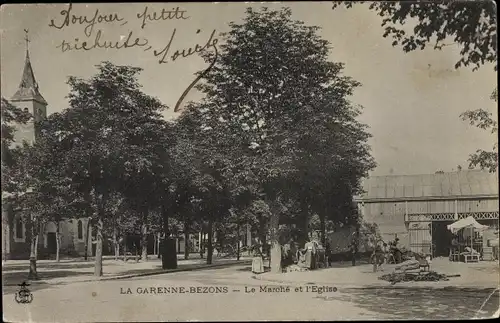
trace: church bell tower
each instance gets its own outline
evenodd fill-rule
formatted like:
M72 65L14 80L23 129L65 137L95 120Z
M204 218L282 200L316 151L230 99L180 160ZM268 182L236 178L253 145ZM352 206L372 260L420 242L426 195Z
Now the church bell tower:
M21 145L24 140L31 145L36 140L37 136L36 122L40 121L46 118L47 114L47 102L40 93L38 85L36 81L30 60L28 30L25 30L26 35L25 39L26 45L26 52L24 68L19 86L16 92L10 100L10 103L22 110L29 112L32 116L31 120L26 123L28 124L20 124L16 126L16 130L14 136L14 145Z

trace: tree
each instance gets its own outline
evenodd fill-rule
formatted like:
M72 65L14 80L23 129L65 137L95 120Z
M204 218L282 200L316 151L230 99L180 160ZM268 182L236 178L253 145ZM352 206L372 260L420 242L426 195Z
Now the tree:
M16 125L22 124L26 124L31 118L31 114L18 108L2 97L1 100L1 132L2 158L2 162L7 161L8 153L9 149L12 148L11 146L14 141L14 136L16 129Z
M17 164L19 161L21 150L13 146L15 138L16 125L25 124L31 119L31 114L20 109L9 103L6 99L2 97L1 102L1 153L2 157L1 161L2 181L2 191L6 193L15 193L20 191L14 179L19 171ZM23 142L18 142L16 146L22 146ZM2 201L6 197L3 192L2 197Z
M474 70L488 63L494 63L496 71L497 53L497 21L496 4L492 1L453 1L439 2L417 1L388 1L384 2L371 2L369 8L383 18L382 25L385 31L382 37L392 37L394 46L401 46L405 52L426 48L430 44L434 44L434 49L441 49L446 46L457 45L460 49L461 58L455 63L455 68L472 65ZM356 3L362 3L366 1L354 1L352 2L337 2L333 4L333 9L343 5L349 9ZM411 20L417 23L412 32L400 27ZM450 37L454 39L452 44L447 43Z
M34 203L28 203L24 205L23 201L33 202L33 182L31 177L33 169L29 163L29 155L34 150L25 142L18 142L14 147L16 126L28 123L32 117L30 113L21 110L10 103L2 97L1 100L1 114L2 128L1 132L2 158L2 201L9 205L9 209L19 213L24 218L24 222L29 224L30 232L30 258L29 279L38 279L36 267L36 261L38 237L38 231L41 222L39 217L41 213L34 213L26 212ZM2 218L3 222L8 225L10 223L9 219Z
M202 115L205 127L202 131L215 133L219 143L231 143L230 147L238 152L238 158L231 158L229 169L240 168L232 173L245 173L246 181L258 183L258 191L270 209L271 271L281 272L281 247L279 241L279 224L290 198L289 178L297 172L296 156L303 154L304 148L299 144L305 128L310 132L315 130L302 126L305 119L317 113L330 97L324 94L329 90L336 93L335 99L342 100L350 91L352 81L341 76L343 64L328 62L329 44L317 35L317 27L307 27L301 22L291 20L291 9L254 11L250 7L242 24L230 23L231 30L223 35L225 42L220 46L221 52L215 65L204 77L205 82L198 87L206 96L205 100L196 106ZM213 59L213 55L205 54L208 62Z
M141 154L141 144L154 140L147 136L157 131L151 131L162 117L161 112L165 107L158 100L143 93L137 80L140 69L127 66L117 66L107 62L98 65L98 73L87 80L70 77L68 83L71 89L69 96L70 107L59 113L52 114L47 121L47 128L57 140L52 142L51 151L56 151L62 157L53 161L56 166L71 182L71 188L80 194L86 205L86 217L92 217L96 227L96 250L94 275L102 276L102 249L104 220L111 216L108 212L111 195L123 189L123 185L134 175L149 167L149 160L137 157Z
M136 121L143 125L128 137L125 143L128 153L122 184L119 189L126 197L130 206L140 215L141 223L141 257L142 261L147 261L147 240L150 224L148 220L150 216L151 211L158 208L163 202L164 196L168 191L166 186L163 180L169 176L169 168L168 147L165 146L166 122L156 116L143 116L143 120Z
M41 165L46 165L50 156L44 148L43 141L38 140L33 146L26 143L19 149L17 154L16 171L11 179L15 184L16 188L8 200L13 207L16 213L23 217L29 228L30 252L30 256L29 279L38 279L38 275L36 266L38 246L38 238L44 225L49 221L54 218L59 202L56 197L55 192L60 189L57 176L53 176L50 168L38 167Z
M493 113L481 108L474 110L469 110L461 114L462 120L467 121L472 125L484 130L490 130L492 134L496 134L498 131L498 125L497 121L493 119ZM469 168L474 168L478 167L482 169L487 169L491 172L497 171L498 165L498 142L496 142L493 147L493 151L485 151L481 149L477 150L476 153L470 155L469 162ZM490 98L496 103L498 99L498 90L495 89Z
M497 70L497 19L496 6L493 1L457 1L439 2L417 1L397 2L387 1L370 3L369 9L374 11L383 19L381 24L385 31L382 37L392 37L394 46L401 46L405 52L410 52L418 49L422 50L430 44L434 44L434 49L440 50L446 46L457 45L460 49L460 59L455 63L455 68L473 66L473 72L486 64L493 63L495 71ZM496 143L493 151L478 150L469 157L469 168L479 167L494 172L498 166L498 151ZM461 114L461 118L482 129L491 128L493 134L497 132L497 123L492 118L492 114L483 108L471 111L467 111ZM340 2L332 4L334 9L342 5L350 9L355 3L364 3L364 1L356 1L354 2ZM416 24L412 32L402 27L405 23L410 21ZM497 97L497 88L495 88L492 97ZM453 37L453 43L448 43L449 39Z

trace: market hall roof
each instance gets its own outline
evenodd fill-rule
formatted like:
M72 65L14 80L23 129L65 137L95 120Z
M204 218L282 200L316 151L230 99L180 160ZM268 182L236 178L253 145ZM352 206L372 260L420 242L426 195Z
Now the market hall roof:
M429 200L442 199L486 198L498 198L499 193L497 173L490 173L486 171L476 170L461 170L463 171L453 172L417 175L399 175L375 176L367 178L363 183L363 188L365 193L360 196L355 197L356 201L374 202L379 201Z

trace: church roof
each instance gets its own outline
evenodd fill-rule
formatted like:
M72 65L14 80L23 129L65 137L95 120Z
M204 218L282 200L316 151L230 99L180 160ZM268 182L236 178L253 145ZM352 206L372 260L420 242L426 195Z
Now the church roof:
M18 89L14 95L11 99L11 101L17 101L34 100L39 102L45 105L47 105L46 101L40 93L38 87L31 64L28 50L27 49L24 68L20 84Z
M485 171L475 170L463 170L458 172L438 173L434 174L414 175L404 175L374 176L366 179L363 184L364 194L355 198L357 201L375 201L420 200L447 199L457 199L479 197L494 197L498 198L499 191L498 186L498 174Z

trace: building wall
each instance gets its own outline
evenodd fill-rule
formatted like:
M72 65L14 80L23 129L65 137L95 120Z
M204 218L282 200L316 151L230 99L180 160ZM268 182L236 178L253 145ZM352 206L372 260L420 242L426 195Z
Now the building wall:
M363 218L368 222L377 223L383 240L386 242L393 240L397 236L400 240L400 244L408 245L408 233L405 222L405 202L399 202L395 203L388 202L384 203L365 203L363 209Z
M10 101L11 104L17 107L22 110L26 110L34 116L30 121L25 124L16 124L16 130L14 136L14 144L22 144L23 140L31 144L35 141L35 130L34 121L38 121L44 119L46 116L46 106L36 101L32 100L24 100L22 101Z
M400 240L400 244L408 246L411 244L422 243L422 244L431 243L431 235L425 231L425 230L431 222L420 222L426 219L422 218L418 221L406 223L405 218L406 211L410 215L441 214L468 213L493 212L499 212L498 197L497 199L457 200L443 200L387 202L368 202L362 203L360 208L366 221L377 223L381 232L384 241L393 240L396 233ZM412 230L412 236L409 235L409 229L417 229L418 232Z
M31 248L30 244L31 240L29 224L24 218L22 224L22 238L17 237L18 216L8 210L7 207L2 210L2 259L29 259ZM87 219L62 220L59 225L60 239L60 256L83 256L85 252L85 243ZM55 258L55 253L48 249L48 234L57 232L57 226L55 222L48 222L43 227L40 233L38 243L38 259ZM78 238L77 222L82 220L83 236L82 240ZM91 237L92 231L90 227L88 239L88 255L92 256Z
M446 200L442 201L436 200L425 201L391 202L366 202L364 207L366 213L373 217L386 215L390 216L398 214L405 214L406 208L407 208L409 214L427 214L454 213L456 209L458 213L479 212L490 212L499 210L498 199L486 199L484 200Z

